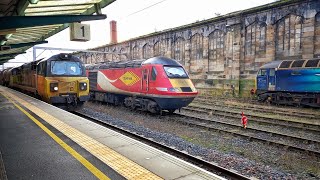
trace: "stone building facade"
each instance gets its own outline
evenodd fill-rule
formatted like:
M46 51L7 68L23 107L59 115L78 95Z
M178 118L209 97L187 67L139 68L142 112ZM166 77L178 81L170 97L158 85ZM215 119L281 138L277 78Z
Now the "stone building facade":
M181 63L188 72L192 80L201 93L209 93L213 95L233 95L248 96L251 89L255 87L255 76L260 66L267 62L275 60L290 59L304 59L320 57L320 0L283 0L262 6L232 13L206 20L146 35L118 43L110 44L100 47L95 48L92 50L108 52L110 54L96 53L79 53L78 56L86 63L97 63L107 61L124 61L138 59L145 59L156 56L165 56L175 59Z

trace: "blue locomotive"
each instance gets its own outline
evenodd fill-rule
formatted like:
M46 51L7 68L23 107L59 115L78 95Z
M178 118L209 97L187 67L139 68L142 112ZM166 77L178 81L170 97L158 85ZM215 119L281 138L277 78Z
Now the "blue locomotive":
M286 105L303 106L320 107L320 59L310 59L308 60L291 60L273 61L266 64L261 67L258 72L256 79L256 93L259 101L268 101L272 103Z

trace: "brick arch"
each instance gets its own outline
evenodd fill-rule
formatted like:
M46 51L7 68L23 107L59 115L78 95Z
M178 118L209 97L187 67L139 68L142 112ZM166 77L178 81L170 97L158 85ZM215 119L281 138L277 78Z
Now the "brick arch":
M255 61L256 58L265 58L266 56L266 46L267 24L264 22L258 21L256 21L252 23L245 27L245 38L244 51L245 67L244 65L245 70L256 70Z
M153 52L154 56L165 56L166 52L167 45L167 41L165 38L164 40L160 40L155 43L153 47Z
M140 59L139 47L136 45L132 48L132 56L131 54L132 59Z
M315 25L314 32L314 57L320 57L320 12L318 12L315 16L315 20L314 27Z
M191 60L199 60L203 58L203 36L201 34L197 33L195 34L191 37Z
M90 55L87 53L85 55L87 65L88 64L92 64Z
M172 58L178 61L180 64L185 65L185 39L183 37L179 37L173 42L172 51Z
M225 32L219 29L215 29L215 30L211 32L208 36L208 59L209 59L208 63L209 69L208 67L209 72L225 71L222 69L224 69L223 64L224 64L225 54L224 50L225 50Z
M119 59L120 61L129 59L127 57L127 53L125 48L121 48L119 52L120 54L119 55Z
M95 54L93 52L90 57L91 57L91 63L96 63Z
M96 55L95 54L96 58L96 62L104 62L105 60L105 58L104 53L95 53ZM96 50L102 52L104 51L104 48L101 48L99 49Z
M160 56L161 54L161 46L160 41L158 41L154 44L153 49L153 54L156 56Z
M109 53L105 53L105 61L112 61L112 54L110 53L111 49L112 48L108 48L106 52L107 52Z
M289 14L278 20L275 24L275 43L276 57L277 59L281 59L286 58L290 56L294 56L300 59L302 46L301 40L302 36L302 31L303 17L298 15L293 14Z
M87 55L83 54L79 57L84 64L88 64L87 61L86 56Z
M202 72L205 67L207 62L204 62L203 59L203 53L204 47L203 43L204 39L202 34L196 33L190 39L191 48L190 49L190 66L189 68L191 73L195 73L198 74Z
M147 43L143 45L142 52L142 57L145 59L151 58L153 56L152 51L152 49L148 43Z
M119 55L117 54L117 50L115 47L112 51L112 61L119 61Z

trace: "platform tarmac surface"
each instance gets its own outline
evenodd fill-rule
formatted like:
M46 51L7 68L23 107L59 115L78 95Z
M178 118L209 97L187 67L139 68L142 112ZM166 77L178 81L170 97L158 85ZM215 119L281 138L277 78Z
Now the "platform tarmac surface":
M19 110L6 98L0 93L0 149L5 167L6 175L8 179L56 179L97 179L94 175L54 140L35 124L32 120ZM38 117L36 118L41 121L41 122L60 138L103 172L111 179L125 179L109 167L86 151L64 135L53 128Z
M166 179L175 179L180 180L199 179L210 180L223 178L166 153L100 125L48 104L13 90L0 86L0 155L2 154L4 169L0 158L0 179L6 176L10 179L121 179L141 179L145 180Z

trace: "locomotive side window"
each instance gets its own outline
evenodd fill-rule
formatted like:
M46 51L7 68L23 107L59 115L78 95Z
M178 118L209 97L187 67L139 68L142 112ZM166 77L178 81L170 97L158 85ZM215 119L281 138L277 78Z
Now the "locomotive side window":
M302 67L305 61L303 60L295 60L292 64L291 66L292 68L297 67Z
M266 76L267 72L267 70L265 69L260 69L258 73L258 76Z
M45 70L46 72L45 65L46 62L43 62L39 64L37 70L37 74L40 75L45 75Z
M157 72L155 67L152 67L151 78L152 81L155 81L156 80Z
M311 59L313 60L308 60L305 66L306 67L317 67L319 63L320 59Z
M270 69L269 74L269 76L275 76L275 69Z
M164 66L164 69L169 79L170 78L188 78L188 76L184 70L183 67L179 66L173 66L175 67L169 66Z

